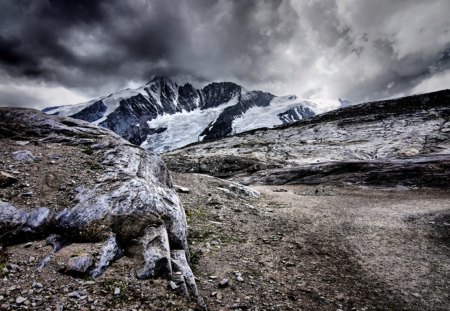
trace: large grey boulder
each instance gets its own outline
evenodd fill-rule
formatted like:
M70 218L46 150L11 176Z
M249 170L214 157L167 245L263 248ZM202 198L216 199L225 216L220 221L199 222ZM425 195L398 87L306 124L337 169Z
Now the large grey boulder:
M110 131L79 120L50 116L35 110L27 109L0 108L0 139L11 140L28 140L34 145L48 143L75 146L89 151L102 167L93 186L87 187L79 185L72 206L59 210L43 206L19 207L10 202L0 202L0 245L5 246L33 239L44 238L50 236L49 243L54 246L54 251L58 251L61 245L77 242L103 242L100 260L92 265L91 273L94 277L100 275L110 263L118 259L124 252L141 258L143 263L142 267L136 267L136 275L140 278L147 278L164 275L169 277L172 273L173 263L171 253L184 254L185 258L190 258L186 236L186 220L184 210L172 185L171 179L164 163L159 157L131 144ZM193 295L198 296L190 268L187 260L181 262L178 255L176 261L176 269L183 274ZM80 167L80 173L86 168ZM49 257L43 263L49 262Z

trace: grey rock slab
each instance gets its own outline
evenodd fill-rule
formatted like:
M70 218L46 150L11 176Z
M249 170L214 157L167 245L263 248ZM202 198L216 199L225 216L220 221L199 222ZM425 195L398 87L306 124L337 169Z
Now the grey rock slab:
M194 278L188 264L189 251L186 236L186 215L172 184L168 169L160 157L130 143L108 130L79 120L49 115L31 109L9 108L0 108L0 139L25 140L63 144L92 150L91 156L105 168L99 172L95 185L88 187L79 186L73 205L60 211L54 211L44 207L35 206L30 210L19 209L8 202L0 202L0 244L4 245L13 244L54 234L56 238L52 243L55 252L65 245L75 242L80 243L103 243L100 260L95 266L93 275L100 275L110 263L120 257L121 250L133 252L133 256L142 256L144 263L144 267L135 267L139 276L145 278L163 274L170 274L174 265L187 276L189 286L196 290ZM29 153L20 153L22 158L32 158Z
M27 150L21 150L13 152L12 151L11 155L14 160L22 162L32 162L36 160L37 158L31 151Z
M92 255L88 254L81 254L81 255L70 258L66 266L65 271L67 273L80 273L82 274L88 272L88 270L92 267L94 263L94 259Z
M162 225L158 227L147 227L141 241L143 250L144 262L144 267L137 272L137 277L143 279L155 276L156 275L170 275L172 272L169 241L165 225Z

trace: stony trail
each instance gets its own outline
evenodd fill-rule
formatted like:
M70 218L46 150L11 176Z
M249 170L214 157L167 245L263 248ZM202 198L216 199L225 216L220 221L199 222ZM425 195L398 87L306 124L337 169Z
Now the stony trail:
M322 189L317 192L310 187L292 186L283 188L288 192L273 192L279 188L271 186L254 187L263 194L264 202L277 202L283 207L274 209L276 216L284 220L286 225L286 241L303 246L303 250L297 252L297 259L303 271L297 271L302 274L304 284L309 284L325 297L349 299L341 306L348 308L353 304L359 305L358 300L363 300L369 308L385 308L393 307L401 309L444 310L450 306L448 289L450 284L450 270L448 233L450 224L445 222L450 210L450 196L444 193L421 191L403 191L360 189Z
M195 191L181 196L189 215L197 208L202 208L201 220L205 227L194 217L190 218L192 250L197 260L195 267L199 280L199 291L206 299L211 310L241 309L264 310L447 310L450 305L448 290L450 284L449 231L450 195L444 191L426 190L394 190L300 186L256 186L251 188L261 193L261 198L252 202L254 209L249 209L236 201L228 201L222 197L220 206L205 209ZM208 197L217 199L217 195L197 178L201 175L187 174L182 178L201 193L208 193ZM230 285L223 289L218 288L218 282L224 278L230 279ZM243 282L237 281L237 273L243 277ZM179 183L181 174L175 178Z

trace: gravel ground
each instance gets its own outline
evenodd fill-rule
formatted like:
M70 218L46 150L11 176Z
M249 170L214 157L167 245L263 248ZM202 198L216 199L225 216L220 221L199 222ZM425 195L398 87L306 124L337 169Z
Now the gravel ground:
M307 186L258 186L253 188L261 193L261 198L257 199L230 191L227 183L205 175L189 174L173 174L174 184L190 189L188 193L179 193L188 218L191 259L200 293L212 310L450 310L450 264L450 194L443 191L427 190L317 187ZM86 252L98 256L98 244L73 244L58 252L49 265L41 271L36 270L37 263L51 251L41 240L32 243L14 246L0 252L0 264L2 279L0 289L0 304L2 309L55 310L192 310L196 305L171 292L165 279L139 281L133 275L135 264L132 258L124 257L116 262L98 279L76 278L58 272L60 262L75 254Z

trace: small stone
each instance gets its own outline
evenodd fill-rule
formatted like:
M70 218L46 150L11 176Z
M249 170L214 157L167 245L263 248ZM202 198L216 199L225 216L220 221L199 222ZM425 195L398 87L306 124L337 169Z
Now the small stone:
M80 298L80 294L76 291L74 291L67 294L68 297L73 298L79 299Z
M223 299L223 296L221 292L217 292L216 297L217 300L220 301Z
M218 278L218 276L212 275L208 277L210 278L208 279L213 279L213 280Z
M20 296L16 298L16 302L17 304L21 304L25 302L27 299L27 298Z
M43 288L43 287L42 283L37 282L33 282L32 287L38 289Z
M225 278L226 279L222 279L219 283L219 287L222 288L227 287L229 284L229 280Z
M243 276L240 276L240 275L236 277L236 279L238 282L242 282L245 280L241 277Z
M0 171L0 188L4 188L9 186L17 182L19 180L16 178L12 175L3 171Z
M6 268L7 267L10 271L20 271L20 267L18 265L14 264L7 264Z
M175 282L171 281L169 282L169 286L171 290L175 290L179 288L178 287Z
M17 161L32 162L35 160L36 160L36 156L33 155L30 151L26 150L19 150L21 151L16 151L11 154L13 159Z
M24 246L24 248L28 248L32 246L33 245L32 242L27 242L29 243L24 244L23 248Z
M20 146L24 146L30 143L29 141L16 141L15 144Z
M116 287L114 290L114 295L120 295L121 290L119 289L121 288Z
M23 193L22 192L22 196L25 197L32 197L34 193L31 191Z
M183 193L190 193L190 189L188 189L188 188L177 185L174 185L174 188L176 192Z

